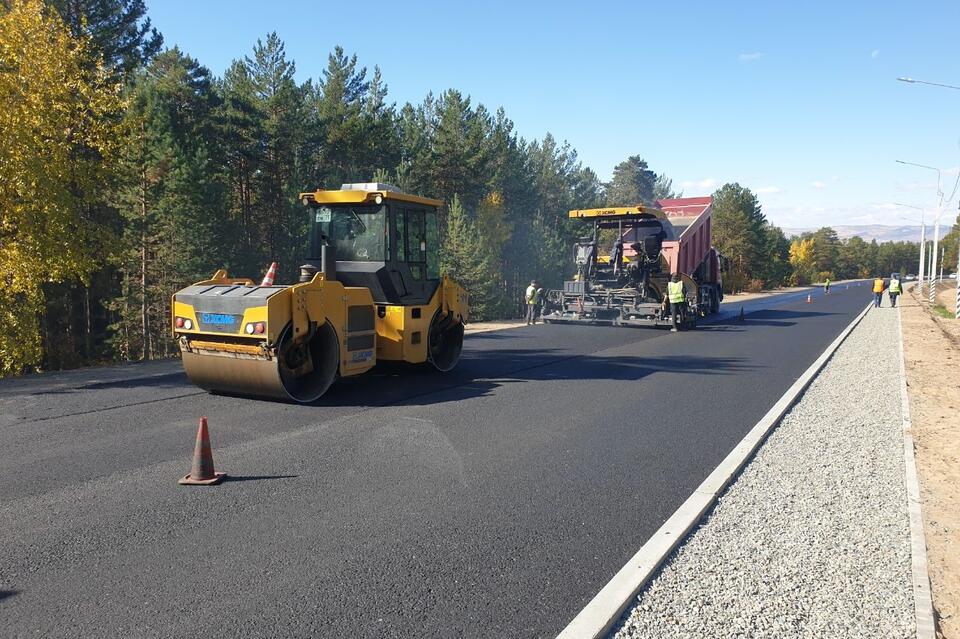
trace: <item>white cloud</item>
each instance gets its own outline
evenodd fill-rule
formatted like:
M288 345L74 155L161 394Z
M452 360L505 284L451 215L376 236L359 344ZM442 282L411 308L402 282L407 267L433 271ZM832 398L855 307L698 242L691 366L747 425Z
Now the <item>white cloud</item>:
M748 53L743 53L739 54L738 59L741 62L749 62L757 60L761 58L764 54L760 52L752 52Z
M685 181L680 185L685 189L701 189L706 190L708 189L713 190L717 185L717 180L713 178L706 178L698 181Z
M813 181L812 183L811 181L811 186L816 189L823 189L827 187L827 183L820 181Z
M781 188L774 186L769 186L765 187L761 187L753 190L757 194L773 194L781 192Z
M880 54L880 50L878 49L874 49L871 53L870 55L872 59L876 59Z
M789 206L779 207L775 205L764 206L764 212L769 220L776 225L786 229L814 230L824 226L864 225L877 225L894 227L914 225L911 221L902 218L911 216L907 209L901 209L892 203L865 203L861 205L819 207L805 206Z
M936 180L931 182L916 182L900 183L896 186L898 190L910 192L919 191L935 191L937 186Z

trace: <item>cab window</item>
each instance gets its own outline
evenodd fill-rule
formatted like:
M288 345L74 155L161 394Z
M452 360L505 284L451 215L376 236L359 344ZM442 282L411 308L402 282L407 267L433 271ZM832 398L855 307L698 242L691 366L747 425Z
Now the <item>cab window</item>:
M425 220L426 222L426 233L427 253L426 257L427 279L440 279L440 273L439 257L440 241L437 216L436 211L431 211L426 214Z
M325 241L336 247L337 260L350 261L385 261L387 253L386 205L323 205L313 209L313 216L311 232L311 251L315 257L319 257L321 247Z
M404 210L406 237L406 261L410 269L412 277L416 280L423 280L426 276L426 238L424 224L424 210Z
M396 248L396 254L393 258L399 262L405 262L407 254L406 247L406 218L402 211L395 215L395 228L394 245Z

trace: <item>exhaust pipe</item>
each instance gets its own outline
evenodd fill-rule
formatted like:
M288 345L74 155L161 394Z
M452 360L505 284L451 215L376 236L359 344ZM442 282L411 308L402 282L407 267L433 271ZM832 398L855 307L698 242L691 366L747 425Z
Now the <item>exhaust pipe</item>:
M336 250L334 245L324 244L321 248L321 269L325 276L325 281L333 281L337 279L336 266Z
M337 275L336 270L336 250L334 246L325 244L321 246L321 253L319 264L315 258L309 258L306 263L300 266L299 282L304 283L311 281L318 272L323 272L325 275L325 281L331 281L336 280Z

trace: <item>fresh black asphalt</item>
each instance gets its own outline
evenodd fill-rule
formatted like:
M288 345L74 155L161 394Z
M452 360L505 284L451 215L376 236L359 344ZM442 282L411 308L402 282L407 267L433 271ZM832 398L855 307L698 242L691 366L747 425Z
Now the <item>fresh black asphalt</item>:
M460 367L446 376L414 367L395 367L339 383L316 407L206 394L190 385L175 362L79 371L0 382L0 636L552 637L588 602L871 299L867 285L842 285L806 304L805 293L745 303L746 319L738 321L739 307L727 308L717 320L692 332L548 325L469 335ZM188 469L198 416L208 415L217 468L233 479L217 487L187 488L175 483Z

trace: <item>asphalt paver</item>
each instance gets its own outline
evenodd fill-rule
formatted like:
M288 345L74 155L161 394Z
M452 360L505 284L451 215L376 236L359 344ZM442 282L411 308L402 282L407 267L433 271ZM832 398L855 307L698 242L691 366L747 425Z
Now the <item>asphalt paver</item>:
M869 301L869 288L853 285L824 294L794 294L747 303L742 323L737 305L692 332L544 324L468 336L461 365L446 375L419 367L391 366L338 382L318 404L306 406L210 394L192 386L175 361L0 380L0 624L4 636L164 637L187 634L301 637L553 637L649 537ZM229 480L213 488L176 485L189 466L198 417L208 416L217 470L228 472Z

